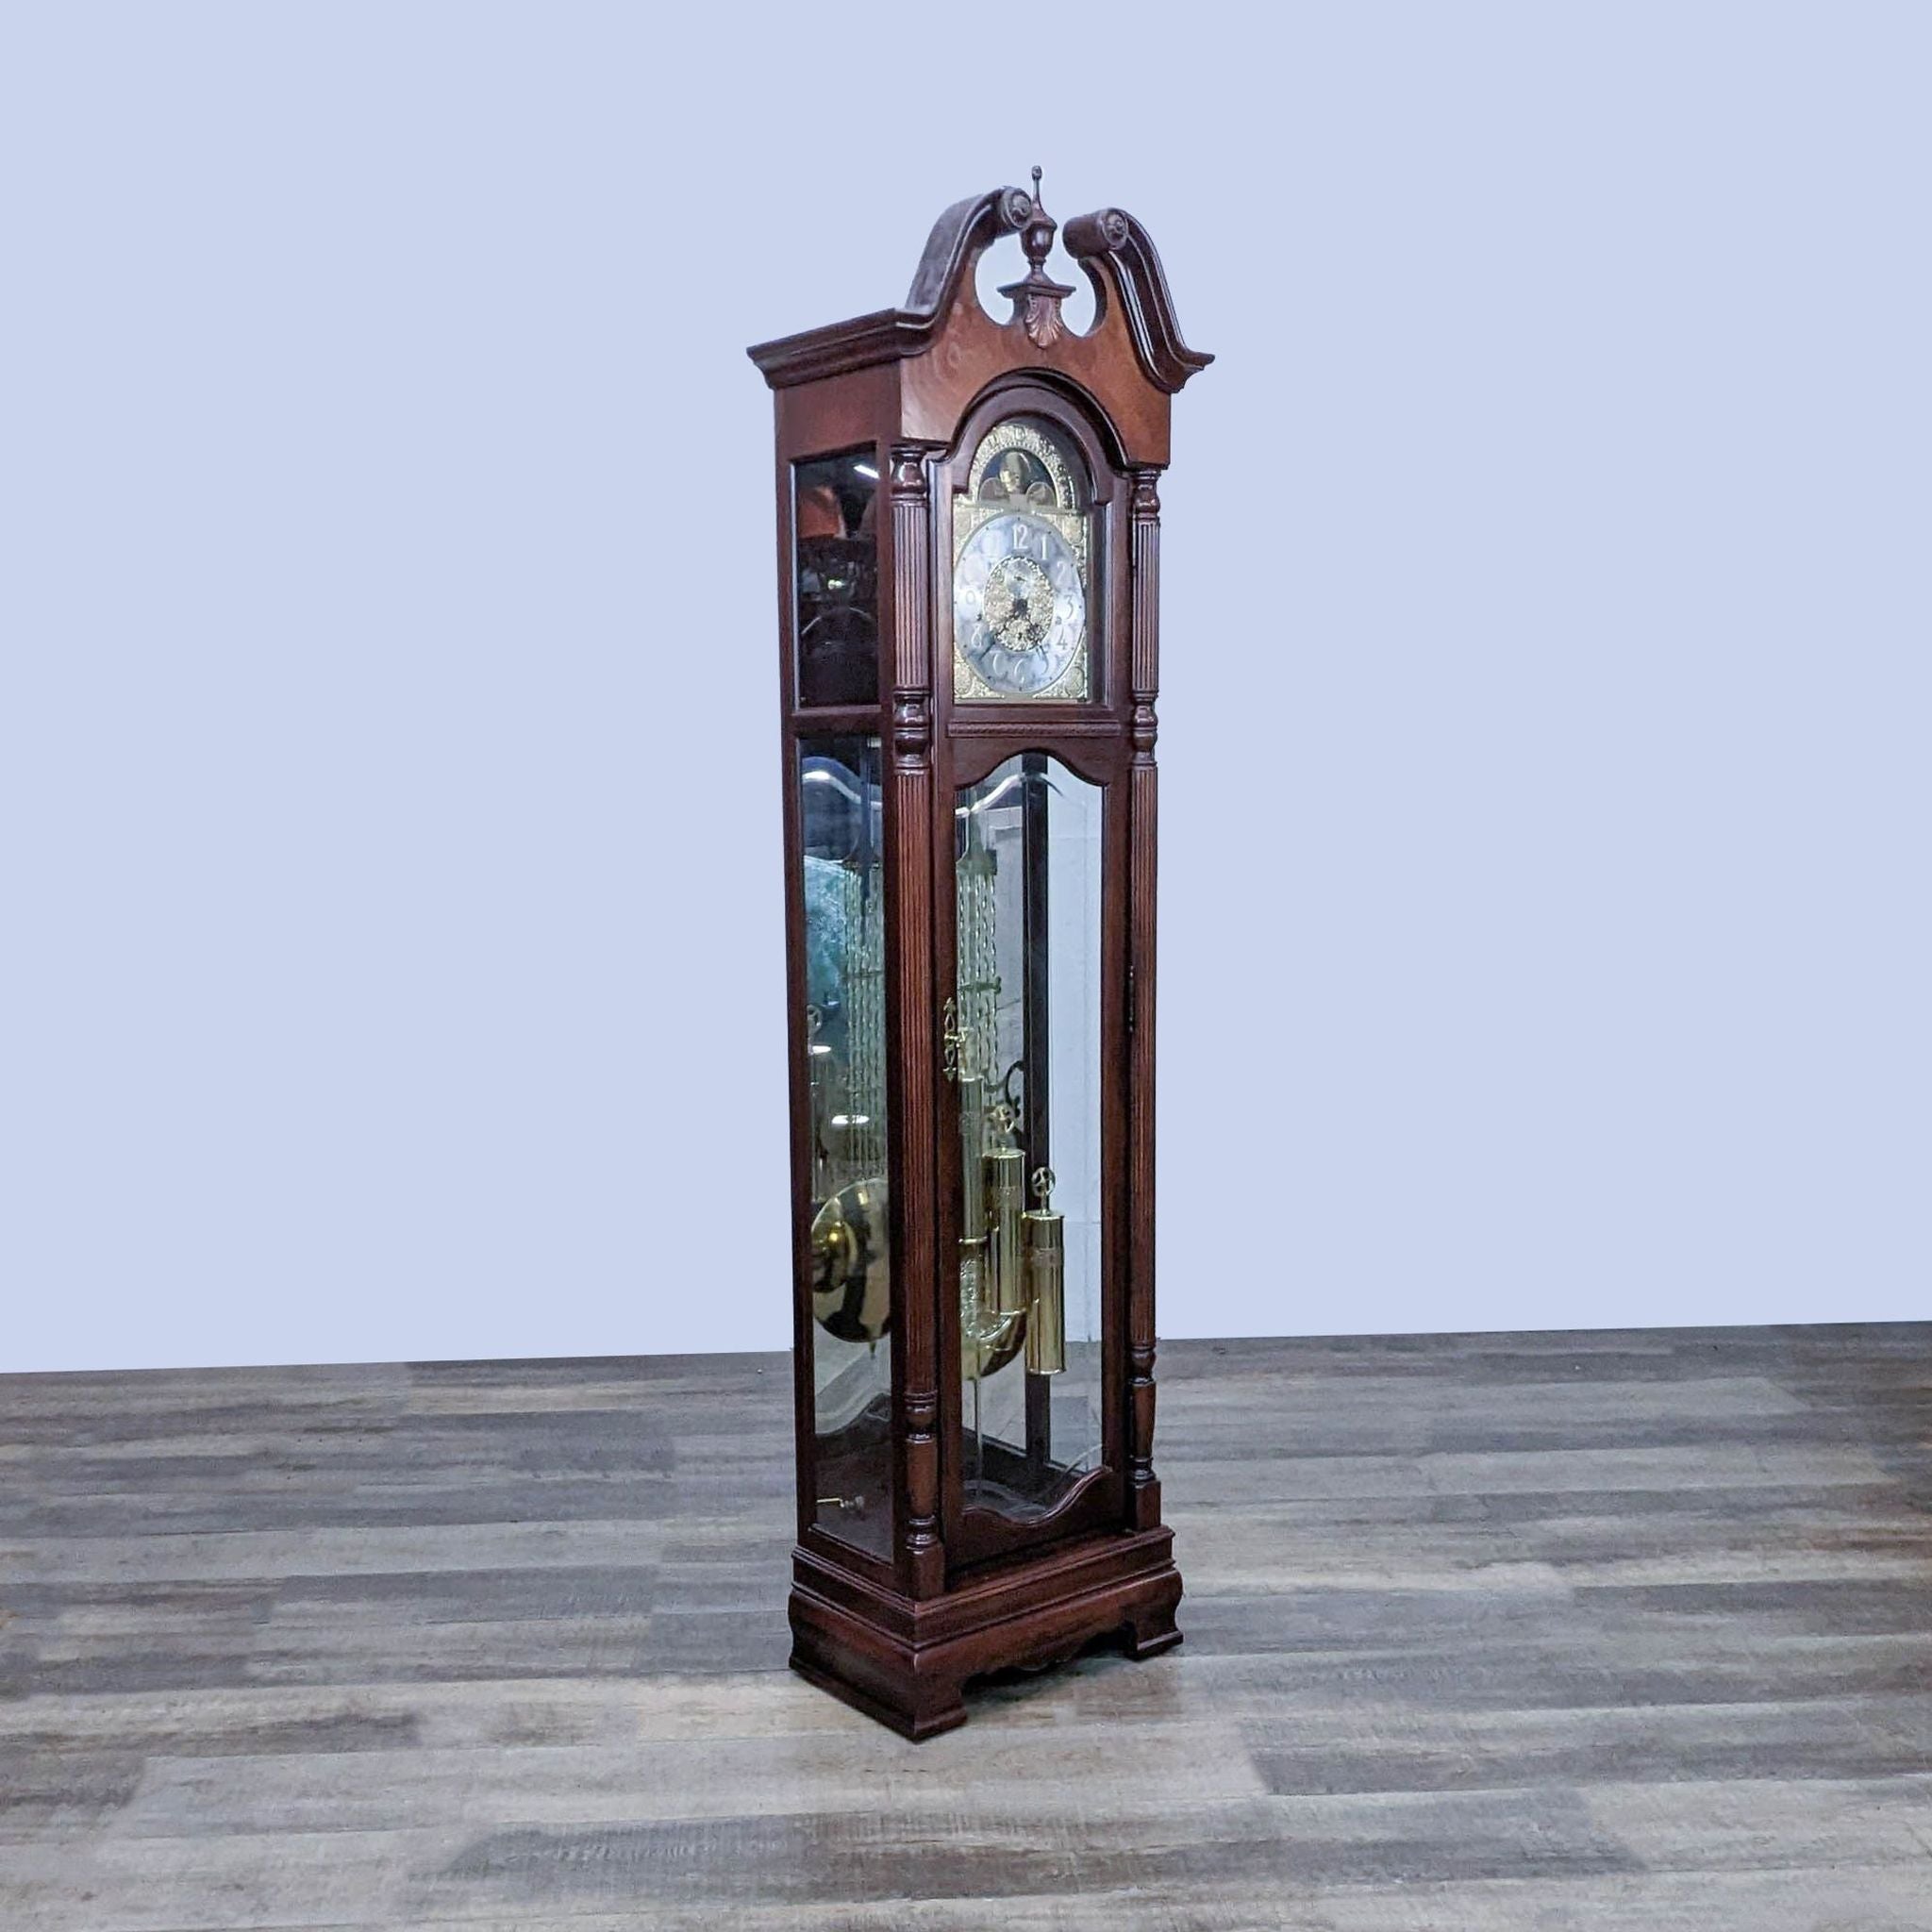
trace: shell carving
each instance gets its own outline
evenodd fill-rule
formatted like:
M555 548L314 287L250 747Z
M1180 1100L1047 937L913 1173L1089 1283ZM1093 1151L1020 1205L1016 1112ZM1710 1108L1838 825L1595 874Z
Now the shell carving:
M1029 295L1025 303L1023 321L1025 332L1036 346L1043 350L1050 348L1065 331L1060 312L1060 299L1058 295L1036 292Z

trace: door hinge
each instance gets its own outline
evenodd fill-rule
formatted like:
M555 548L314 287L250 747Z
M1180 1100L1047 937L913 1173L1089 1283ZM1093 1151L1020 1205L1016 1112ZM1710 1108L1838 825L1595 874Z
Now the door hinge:
M1136 1027L1136 974L1133 963L1128 964L1126 978L1126 1002L1125 1031L1131 1037Z

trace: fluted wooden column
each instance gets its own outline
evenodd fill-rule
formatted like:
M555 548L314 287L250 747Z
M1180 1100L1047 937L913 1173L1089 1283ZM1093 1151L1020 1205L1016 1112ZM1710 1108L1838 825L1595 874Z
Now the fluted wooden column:
M1157 791L1156 741L1158 736L1159 508L1157 468L1133 471L1130 562L1132 585L1131 697L1129 998L1127 1020L1130 1032L1128 1128L1130 1248L1128 1349L1128 1524L1134 1529L1151 1529L1160 1523L1160 1490L1151 1460L1155 1418L1155 1175Z
M890 792L887 832L889 884L895 908L888 1008L892 1072L894 1380L898 1394L899 1583L913 1596L937 1595L944 1586L944 1553L941 1538L937 1305L935 1123L938 1042L933 956L933 711L929 568L931 505L926 461L930 445L909 441L891 446L889 479L891 516Z

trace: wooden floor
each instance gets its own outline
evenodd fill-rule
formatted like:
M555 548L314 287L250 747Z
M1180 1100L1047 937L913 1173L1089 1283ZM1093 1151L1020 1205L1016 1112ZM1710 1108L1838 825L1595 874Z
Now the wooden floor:
M739 1357L0 1378L0 1926L101 1932L203 1927L732 1928L857 1932L869 1928L1605 1932L1901 1932L1932 1924L1932 1325L1173 1344L1162 1349L1158 1454L1187 1587L1181 1651L1140 1665L1108 1656L978 1691L965 1730L911 1747L786 1672L790 1381L783 1357Z

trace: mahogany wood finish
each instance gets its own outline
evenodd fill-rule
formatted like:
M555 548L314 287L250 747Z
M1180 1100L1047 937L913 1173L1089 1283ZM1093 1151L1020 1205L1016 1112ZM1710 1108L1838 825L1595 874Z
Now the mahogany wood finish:
M1142 1657L1174 1644L1180 1584L1154 1471L1154 999L1158 475L1168 460L1171 395L1211 359L1184 343L1153 242L1131 216L1107 208L1068 223L1065 242L1096 292L1094 324L1076 334L1060 312L1068 289L1044 272L1057 226L1033 192L1008 187L957 203L936 223L905 305L751 348L774 394L791 1083L798 1536L791 1606L796 1670L913 1739L963 1723L966 1680L1005 1667L1047 1665L1106 1638ZM954 1189L941 1184L941 1149L957 1144L957 1102L940 1074L941 998L953 983L954 792L1016 753L1048 754L1105 789L1102 862L1103 1460L1047 1518L1022 1527L963 1506ZM799 739L839 731L876 735L884 751L888 1142L891 1219L892 1541L888 1561L819 1524L809 1242L810 1097L804 1027L806 968L797 767ZM1090 616L1091 701L955 703L952 692L951 504L981 436L999 420L1021 414L1058 425L1090 469L1097 530ZM799 699L791 516L794 464L869 448L878 472L879 691L875 707L808 708ZM988 245L1015 232L1029 263L1005 323L985 313L974 268Z

